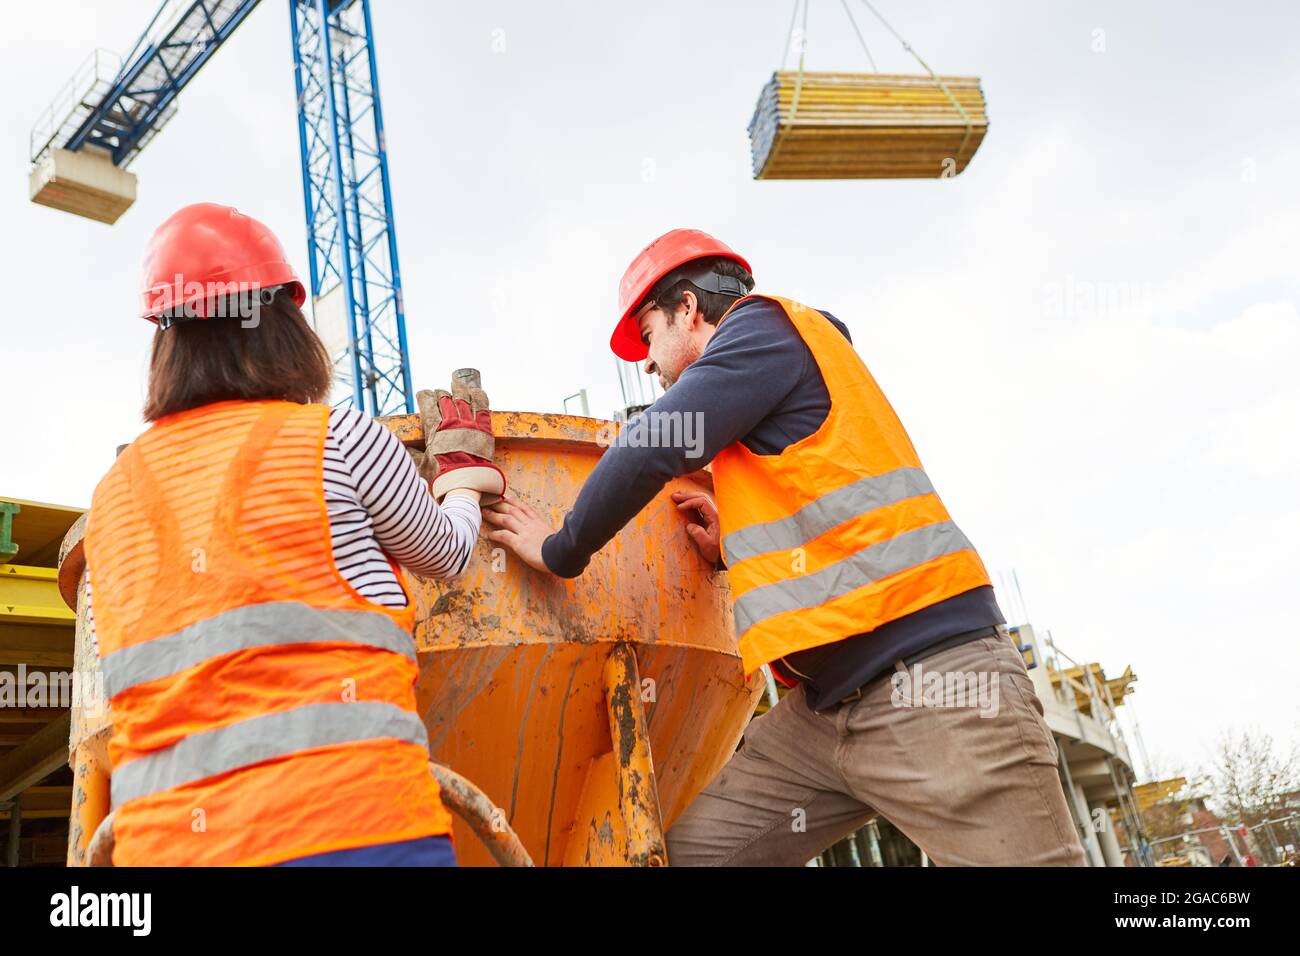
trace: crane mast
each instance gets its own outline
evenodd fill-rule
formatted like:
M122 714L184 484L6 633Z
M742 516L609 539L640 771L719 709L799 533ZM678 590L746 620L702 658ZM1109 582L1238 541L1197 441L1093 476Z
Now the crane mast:
M342 395L372 415L414 411L395 227L369 0L333 4L323 0L290 0L303 188L312 293L317 326L334 358Z

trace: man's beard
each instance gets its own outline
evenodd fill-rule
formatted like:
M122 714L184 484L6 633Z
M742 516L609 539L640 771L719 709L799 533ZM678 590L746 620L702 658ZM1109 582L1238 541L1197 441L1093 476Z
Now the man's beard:
M673 364L679 366L677 372L670 380L660 365L661 373L659 377L661 388L666 391L677 382L683 372L701 356L702 352L696 350L692 347L693 343L683 335L679 350L675 349L672 355L673 359Z

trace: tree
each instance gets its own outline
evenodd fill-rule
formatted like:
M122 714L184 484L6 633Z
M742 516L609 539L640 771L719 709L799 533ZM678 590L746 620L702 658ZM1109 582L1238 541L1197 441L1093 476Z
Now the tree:
M1284 796L1300 788L1300 752L1293 743L1288 752L1280 752L1271 735L1258 729L1240 730L1228 729L1217 741L1208 775L1209 791L1220 815L1233 822L1240 822L1252 827L1271 817L1286 814Z

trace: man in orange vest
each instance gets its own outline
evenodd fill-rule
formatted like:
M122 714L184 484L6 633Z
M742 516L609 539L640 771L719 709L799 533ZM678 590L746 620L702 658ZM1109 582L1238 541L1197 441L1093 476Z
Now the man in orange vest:
M699 552L709 563L726 561L744 670L748 678L766 664L791 691L746 729L742 746L666 834L671 864L800 865L877 816L884 816L940 865L1084 865L1084 856L1057 771L1058 750L1017 648L1011 643L984 565L937 495L903 426L836 318L787 299L754 294L750 264L725 244L697 230L678 229L658 238L637 256L623 277L612 351L658 376L666 393L627 427L593 471L558 533L526 503L510 497L483 511L493 540L508 545L534 568L570 578L673 478L711 464L717 505L705 495L673 494Z

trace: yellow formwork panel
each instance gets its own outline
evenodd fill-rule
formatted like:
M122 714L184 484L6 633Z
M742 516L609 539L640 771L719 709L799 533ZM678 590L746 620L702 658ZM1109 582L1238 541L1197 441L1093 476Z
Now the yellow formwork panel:
M1186 788L1187 781L1185 777L1177 777L1134 786L1133 791L1140 811L1144 813L1152 807L1161 802L1169 799Z
M75 624L76 614L64 602L58 588L58 569L6 564L0 566L0 624L28 624L70 626Z
M1083 666L1077 666L1058 671L1049 671L1050 677L1053 687L1059 687L1063 679L1074 691L1077 709L1085 713L1090 713L1091 706L1089 697L1086 691L1089 673L1098 693L1104 696L1107 691L1115 707L1122 706L1126 696L1133 692L1132 685L1137 679L1130 666L1117 678L1106 678L1104 671L1099 663L1093 662Z

